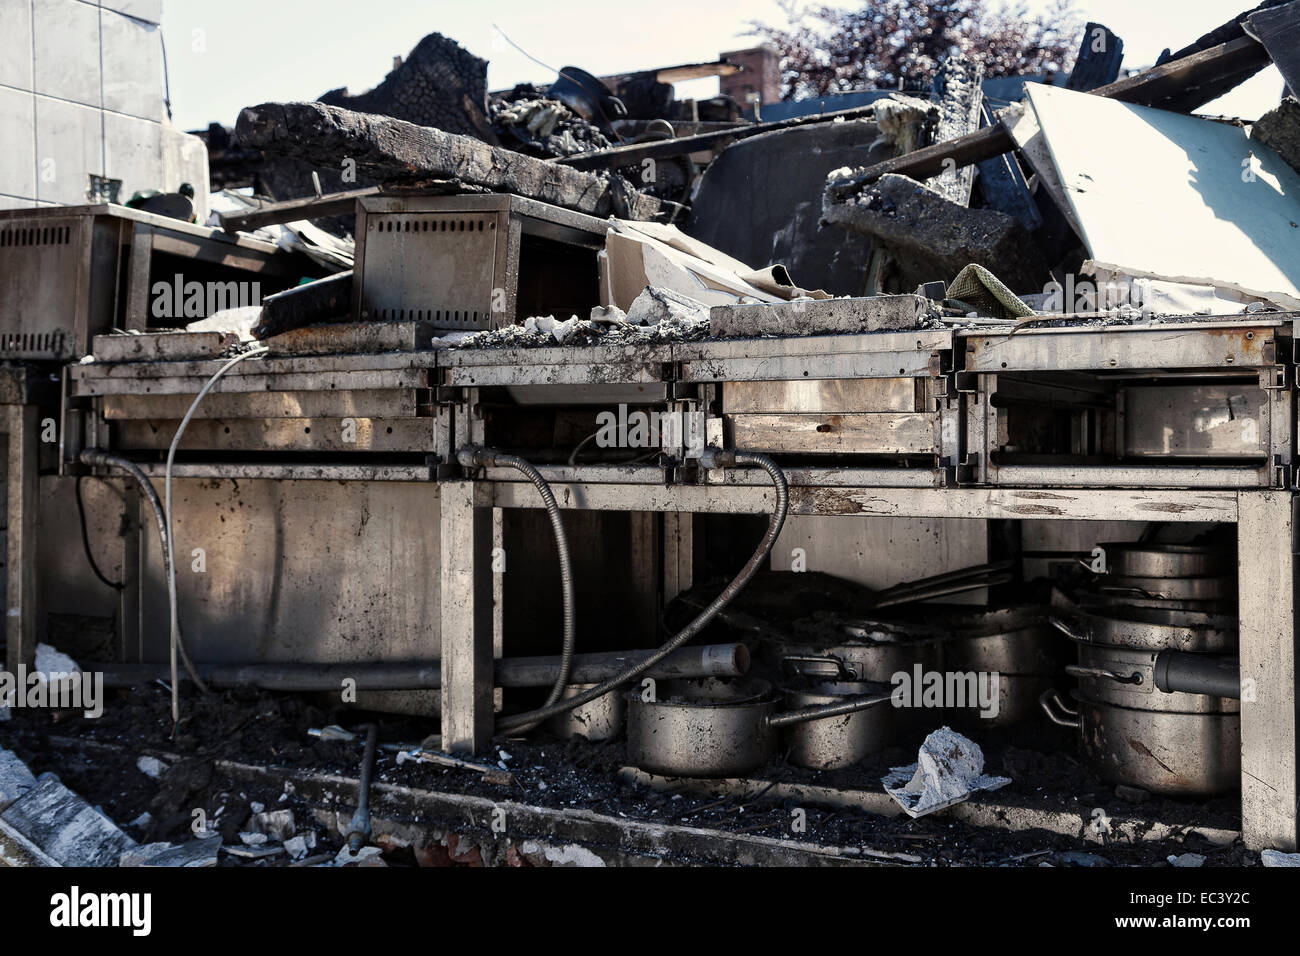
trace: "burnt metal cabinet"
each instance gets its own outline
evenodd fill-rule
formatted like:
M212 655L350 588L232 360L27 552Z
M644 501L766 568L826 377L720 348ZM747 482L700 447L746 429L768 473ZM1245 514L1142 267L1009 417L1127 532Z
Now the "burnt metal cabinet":
M295 282L304 269L299 259L279 251L273 243L247 236L229 236L223 232L114 205L0 211L0 360L74 361L89 353L92 336L114 330L143 331L150 323L150 296L155 280L172 281L177 274L199 281L242 277L261 280L264 295ZM170 319L164 324L183 325L188 319Z
M426 322L436 329L470 331L497 328L532 315L587 316L600 299L597 254L604 246L605 223L599 219L511 195L475 195L471 196L389 196L361 198L358 203L353 314L364 320L412 320Z

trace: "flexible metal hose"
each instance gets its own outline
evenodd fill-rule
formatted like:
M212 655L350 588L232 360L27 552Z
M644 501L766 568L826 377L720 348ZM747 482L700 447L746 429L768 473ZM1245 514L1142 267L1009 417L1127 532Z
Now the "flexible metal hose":
M550 485L534 466L522 458L488 449L474 449L468 454L472 464L510 467L522 473L537 489L549 516L557 549L562 594L563 636L559 674L543 706L550 706L560 699L569 681L576 643L574 586L569 548L560 510ZM533 729L541 720L518 728L522 731Z
M88 466L115 468L127 473L138 483L150 506L158 531L164 573L170 580L174 580L172 573L172 552L167 519L158 495L148 477L134 462L98 449L87 449L80 454L80 461ZM179 722L179 687L177 661L178 654L191 679L203 692L207 692L206 686L200 678L185 649L177 617L173 613L170 637L170 663L173 721Z
M165 468L164 479L166 535L164 542L166 553L165 568L167 575L170 622L173 646L172 674L174 688L176 679L175 656L177 647L185 660L186 669L202 693L207 693L208 689L200 679L184 651L180 635L175 563L173 545L172 498L171 494L173 462L181 437L202 400L222 376L237 364L250 358L264 356L269 350L264 346L259 346L232 358L213 374L198 393L181 421L169 447ZM174 694L173 703L174 719L179 721L178 706Z
M545 705L539 709L503 719L497 723L497 733L514 733L534 726L542 721L587 703L635 679L660 662L703 630L743 589L759 569L774 545L788 513L789 501L788 483L782 470L768 457L760 454L737 451L733 453L714 453L711 457L715 465L743 464L761 467L772 480L776 494L776 501L763 541L738 574L709 605L684 628L649 656L618 675L572 697Z

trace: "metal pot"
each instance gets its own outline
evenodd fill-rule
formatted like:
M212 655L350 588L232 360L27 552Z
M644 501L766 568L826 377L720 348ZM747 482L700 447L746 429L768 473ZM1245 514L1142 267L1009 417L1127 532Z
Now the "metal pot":
M1082 701L1077 711L1068 707L1052 690L1043 695L1042 708L1055 723L1079 729L1083 752L1097 773L1108 782L1132 785L1155 793L1175 797L1207 797L1234 791L1240 783L1240 718L1238 714L1207 713L1174 713L1132 709L1098 702Z
M835 703L777 715L778 701L767 682L754 679L738 681L729 689L716 688L712 696L692 687L663 686L666 694L647 701L637 689L628 693L627 755L630 762L644 770L672 776L727 777L740 775L768 763L775 755L777 730L797 723L856 712L888 702L889 694L845 699Z
M852 766L863 758L890 745L895 738L896 726L894 708L874 707L858 712L799 723L789 727L782 736L787 762L795 766L819 770L838 769ZM889 693L889 685L867 682L820 682L803 688L786 688L783 693L787 707L796 711L822 705L839 703L848 698Z
M1236 564L1235 554L1221 547L1180 544L1157 544L1126 542L1113 542L1099 544L1105 553L1107 573L1127 577L1187 578L1231 574Z
M1026 606L990 612L955 622L958 629L955 637L944 645L944 667L948 670L996 671L1003 674L1024 675L1054 675L1059 673L1064 662L1062 651L1064 644L1053 632L1049 622L1050 608L1038 606Z
M1234 601L1237 594L1237 581L1235 577L1224 576L1208 577L1182 577L1176 578L1108 575L1099 581L1097 592L1123 597L1128 596L1180 601Z
M1127 589L1113 589L1100 587L1093 591L1081 591L1077 593L1077 604L1101 614L1121 614L1130 608L1172 611L1182 611L1218 615L1226 615L1235 612L1236 604L1232 601L1176 599L1145 596L1139 592Z
M1239 640L1234 616L1137 608L1125 609L1122 616L1117 613L1103 615L1081 611L1053 614L1051 623L1073 640L1082 644L1101 644L1139 649L1161 650L1165 649L1207 653L1221 653L1235 649Z
M767 662L787 675L832 680L843 680L887 683L900 671L910 672L918 662L926 670L938 669L941 664L942 645L946 635L936 629L892 622L857 620L839 623L830 630L839 638L822 641L808 640L768 640L763 642L764 655Z
M1240 708L1239 701L1233 699L1182 692L1167 693L1158 689L1155 677L1155 665L1160 652L1154 650L1126 648L1078 643L1079 664L1066 666L1066 672L1079 679L1080 696L1090 701L1152 711L1179 713L1238 713Z
M558 715L551 720L551 730L563 738L581 737L591 742L601 742L613 739L621 732L626 714L626 699L617 691L611 691L589 702ZM563 694L563 699L569 699L597 685L586 683L568 685Z

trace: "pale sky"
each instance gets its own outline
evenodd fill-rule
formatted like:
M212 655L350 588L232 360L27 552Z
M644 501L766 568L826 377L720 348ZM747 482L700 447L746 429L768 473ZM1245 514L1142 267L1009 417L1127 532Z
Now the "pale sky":
M598 75L715 59L720 52L752 45L744 24L751 19L781 22L776 0L552 0L311 0L164 0L164 29L175 123L182 129L202 128L213 120L232 125L241 107L269 101L310 100L330 89L346 85L354 94L374 86L427 32L443 32L489 62L489 89L507 88L519 82L548 83L555 75L506 44L492 27L494 23L532 55L555 69L572 64ZM1179 48L1253 4L1248 0L1075 0L1082 17L1106 24L1125 40L1125 67L1149 66L1163 47ZM1253 119L1277 103L1283 83L1275 67L1269 69L1203 111ZM678 97L715 95L718 81L711 79L678 85ZM847 0L834 0L836 6L856 6Z

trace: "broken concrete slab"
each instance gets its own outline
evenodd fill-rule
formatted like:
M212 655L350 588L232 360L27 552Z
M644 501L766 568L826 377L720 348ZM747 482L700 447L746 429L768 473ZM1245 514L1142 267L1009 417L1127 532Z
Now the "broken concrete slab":
M238 343L238 337L230 333L214 332L188 332L168 331L164 332L97 335L92 339L92 353L96 361L113 362L138 361L165 361L218 358L228 348Z
M595 175L495 147L469 137L382 116L359 113L319 103L268 103L241 110L235 133L241 143L273 154L305 159L313 163L337 165L345 156L355 161L358 171L383 182L453 181L464 187L514 194L600 217L614 215L633 220L652 220L662 211L660 201L635 191L623 181L606 175Z
M47 855L63 866L116 866L123 853L136 846L135 842L118 828L107 816L62 784L57 775L46 773L37 778L37 785L0 813L0 819L25 837Z
M919 295L891 295L827 300L803 300L781 303L714 306L710 311L710 330L713 337L801 336L823 334L843 334L911 329L921 327L941 315L939 306Z
M836 179L828 180L822 213L826 222L865 233L890 246L901 270L900 286L911 289L933 279L949 279L970 263L981 264L995 273L1015 292L1041 289L1048 267L1027 231L1011 216L992 209L970 209L944 198L911 178L889 173L861 193L847 197L836 189Z

